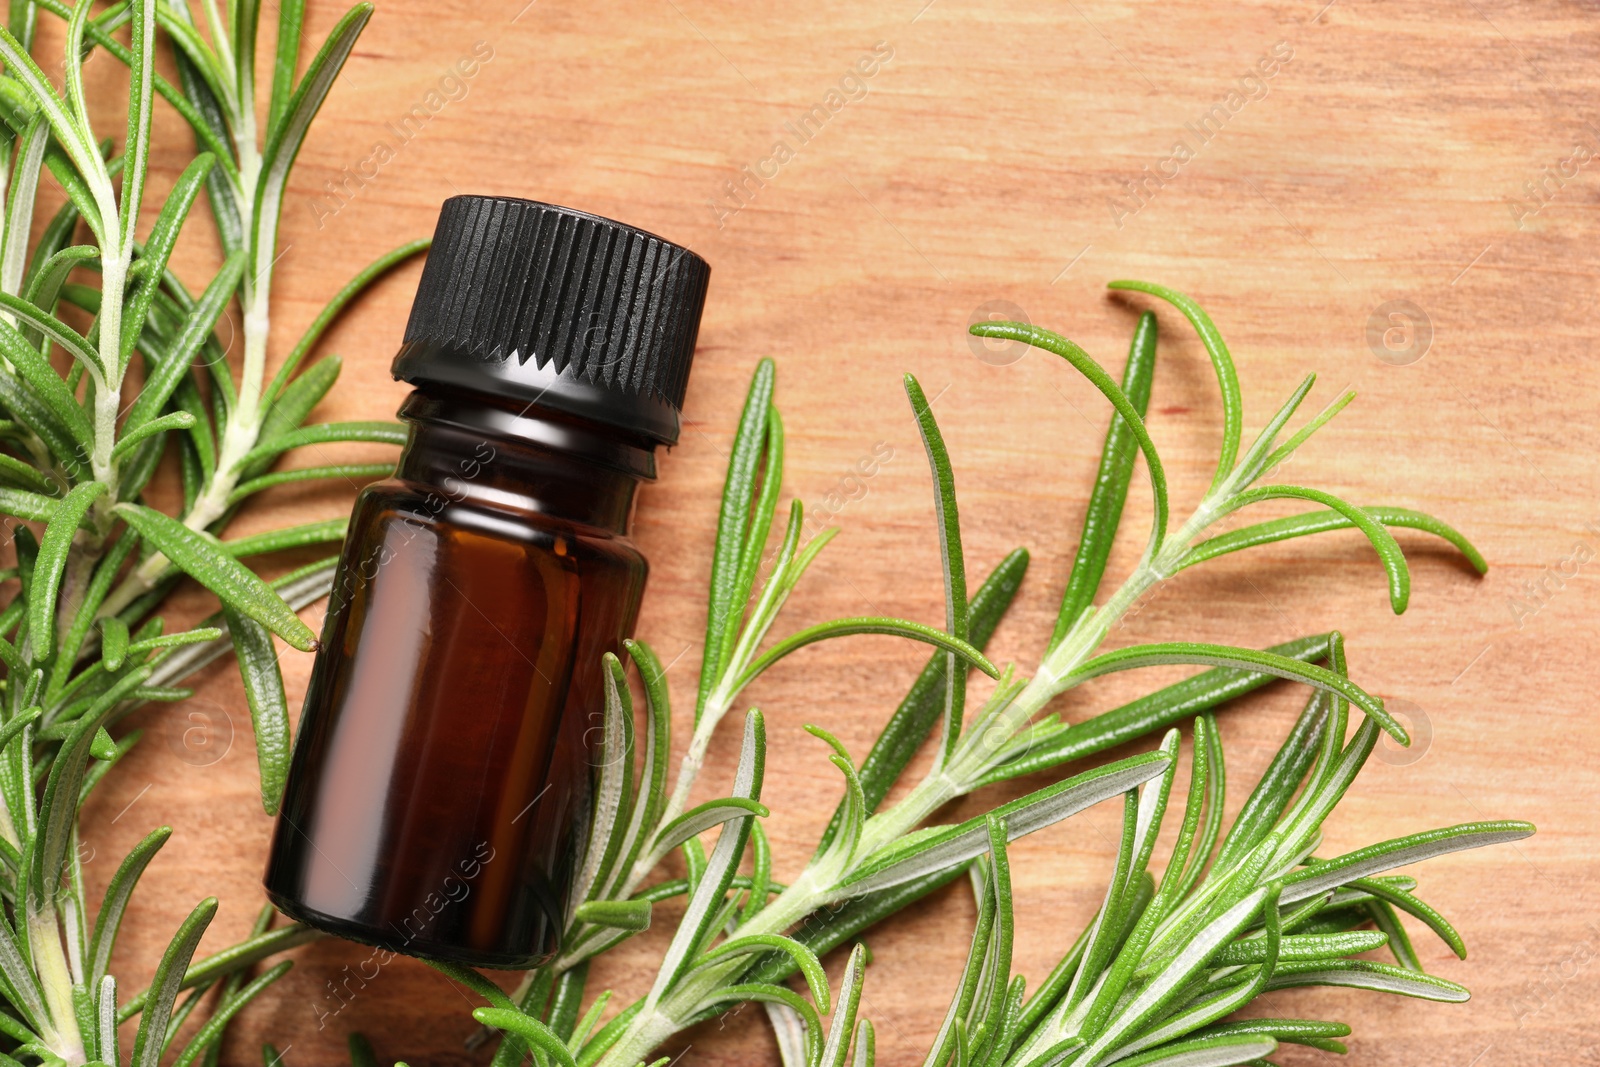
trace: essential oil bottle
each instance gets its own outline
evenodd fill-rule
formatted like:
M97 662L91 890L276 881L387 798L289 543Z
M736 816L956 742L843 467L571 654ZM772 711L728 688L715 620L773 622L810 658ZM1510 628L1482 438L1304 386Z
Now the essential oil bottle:
M636 488L655 477L654 449L674 444L710 270L700 256L646 232L582 212L525 200L465 195L445 201L393 373L415 388L398 411L410 433L393 478L365 488L353 509L264 878L268 895L281 912L322 930L396 952L489 967L525 968L546 960L558 948L580 829L586 825L602 707L602 655L618 651L636 621L647 563L628 538Z

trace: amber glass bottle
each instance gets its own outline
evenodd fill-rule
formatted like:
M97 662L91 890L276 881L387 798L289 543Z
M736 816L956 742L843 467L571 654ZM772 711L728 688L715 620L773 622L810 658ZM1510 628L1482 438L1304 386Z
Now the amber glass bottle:
M601 658L631 632L644 586L646 563L627 537L636 487L654 477L654 448L674 442L709 271L699 256L642 231L577 211L506 198L456 197L445 203L394 372L416 388L399 410L411 432L393 479L366 488L355 506L306 700L265 880L270 899L285 914L326 931L398 952L491 967L533 967L557 949L579 829L586 819L601 708Z

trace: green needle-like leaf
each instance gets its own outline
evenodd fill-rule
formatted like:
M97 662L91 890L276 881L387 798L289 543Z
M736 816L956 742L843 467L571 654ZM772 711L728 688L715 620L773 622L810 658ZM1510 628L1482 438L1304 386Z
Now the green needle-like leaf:
M1074 683L1116 671L1167 664L1193 664L1251 671L1304 682L1347 699L1376 721L1400 743L1410 744L1405 729L1387 713L1380 702L1347 679L1324 668L1268 652L1209 644L1178 642L1134 646L1099 655L1087 661L1073 671L1071 677Z
M576 1067L576 1061L561 1038L541 1022L519 1011L496 1008L480 1008L473 1011L473 1017L483 1024L503 1030L526 1041L545 1057L561 1067Z
M714 932L718 906L723 901L747 842L752 814L725 822L704 872L690 880L695 886L678 929L668 948L648 1000L656 1004L694 964L694 958L708 934ZM732 796L759 801L765 765L765 734L763 720L759 712L751 711L747 716L741 755Z
M1341 515L1365 534L1377 552L1389 578L1391 604L1395 614L1403 613L1408 603L1410 591L1409 572L1403 553L1398 544L1382 523L1363 510L1321 490L1289 485L1274 485L1248 490L1231 498L1219 515L1225 515L1261 501L1281 499L1300 499L1322 504ZM1192 565L1188 555L1179 564L1180 568Z
M748 816L765 817L770 813L764 805L746 798L728 797L705 802L680 816L661 830L651 845L652 852L663 856L689 839L733 819Z
M820 957L843 945L883 919L902 910L964 874L962 866L954 865L877 892L854 897L842 905L826 907L803 920L793 935ZM780 982L795 972L795 965L787 956L770 955L747 975L752 980L769 983Z
M1353 931L1344 933L1301 935L1283 937L1277 949L1277 958L1283 960L1310 960L1352 955L1377 950L1385 945L1387 938L1381 933L1373 931ZM1262 938L1239 940L1227 946L1216 958L1220 966L1238 966L1259 963L1269 958L1268 945Z
M80 217L103 247L111 247L105 241L105 226L96 192L84 178L61 144L53 143L46 151L45 164L66 196L76 215Z
M748 602L755 587L757 575L766 557L766 548L782 488L785 448L785 437L781 415L775 404L768 404L766 436L759 490L754 500L734 588L736 597L742 596L741 604ZM825 531L804 548L796 563L774 571L770 581L780 590L792 588L809 565L810 560L833 535ZM729 613L723 639L724 647L731 650L737 648L743 611L736 610ZM791 521L796 535L792 542L787 535L779 559L791 559L798 537L803 509L796 501L791 507Z
M269 130L261 161L261 178L256 190L253 216L258 227L253 243L256 253L256 270L269 269L284 194L290 170L314 119L373 11L371 3L358 3L340 19L317 52L282 113L281 121Z
M38 180L45 152L50 142L50 132L42 116L36 113L23 129L16 144L13 185L7 198L3 239L0 243L0 288L12 293L22 291L30 228L37 200Z
M48 522L54 515L59 505L59 501L40 494L12 488L0 488L0 512L30 521Z
M1223 667L1208 670L1076 724L1060 735L1028 748L1023 753L989 771L979 780L981 784L990 784L1033 773L1103 752L1218 708L1281 677L1274 673ZM1328 634L1303 638L1267 649L1266 653L1300 661L1312 661L1326 656Z
M1278 1044L1274 1037L1246 1034L1201 1038L1169 1044L1138 1055L1118 1060L1120 1067L1230 1067L1230 1065L1260 1063L1277 1049Z
M52 517L40 542L39 554L35 564L33 586L28 602L30 614L30 630L36 663L48 659L53 650L56 624L55 614L60 584L79 525L95 501L105 493L105 484L98 482L88 482L76 487L63 499Z
M1019 323L994 322L976 324L969 329L972 335L1016 340L1054 353L1064 358L1107 398L1124 421L1145 457L1151 480L1155 514L1146 555L1154 555L1166 538L1169 506L1164 468L1137 408L1099 364L1080 347L1066 338L1047 330Z
M665 788L670 760L670 701L665 681L665 670L655 654L644 642L626 641L625 647L642 680L646 698L646 736L639 783L620 842L611 876L602 883L601 896L611 897L625 884L632 884L639 856L660 818L665 802ZM627 692L625 684L618 687L619 698ZM630 712L632 701L625 698Z
M75 442L87 451L95 436L87 417L67 386L45 358L14 326L0 318L0 351L62 426L70 431ZM44 330L50 338L60 344L82 364L99 375L99 361L83 340L67 326ZM25 301L0 292L0 307L11 312L24 322L55 323L54 319Z
M1262 775L1237 817L1216 859L1216 867L1222 871L1230 868L1261 842L1283 814L1295 792L1300 788L1318 753L1320 740L1329 729L1328 714L1333 698L1323 690L1314 692L1286 740Z
M1196 331L1213 365L1224 409L1224 427L1222 444L1211 488L1214 492L1233 470L1242 431L1242 398L1236 372L1226 344L1208 314L1190 298L1172 289L1142 281L1121 280L1108 283L1109 289L1140 291L1160 298L1178 309L1189 321Z
M574 1039L573 1035L580 1024L579 1015L587 984L588 963L583 962L564 972L555 984L546 1018L553 1031L568 1042L569 1049L581 1048L581 1041ZM610 990L601 993L595 1000L602 1010L609 999ZM596 1014L585 1029L585 1034L597 1019Z
M792 634L770 647L748 667L735 684L735 690L741 690L766 669L785 656L805 646L834 637L864 634L894 635L933 645L957 655L989 676L998 678L1001 671L978 650L966 642L936 629L909 620L880 617L855 617L835 620L810 627Z
M404 425L394 422L368 421L324 424L302 427L282 435L253 449L245 456L244 463L249 464L271 459L288 450L306 446L344 442L372 442L396 445L405 445L409 432Z
M728 1005L747 1002L778 1003L786 1006L798 1013L803 1019L807 1036L808 1060L814 1062L820 1052L816 1047L818 1043L815 1037L821 1030L820 1020L816 1010L811 1004L785 986L773 986L750 983L741 983L720 988L706 998L699 1007L708 1015Z
M1414 946L1395 909L1384 900L1370 899L1365 902L1365 909L1395 960L1402 968L1420 973L1426 970L1415 950Z
M182 978L180 989L191 989L209 985L217 980L239 972L272 956L323 937L321 932L309 927L293 924L269 931L265 930L254 934L249 938L190 965ZM148 1000L148 990L130 999L118 1012L117 1022L123 1022L141 1012Z
M26 387L19 378L0 369L0 407L42 442L62 469L75 480L86 478L89 474L87 464L88 450L83 443L35 392ZM19 498L18 503L23 504L27 498Z
M952 467L942 434L924 393L914 376L906 374L904 382L932 473L935 492L946 608L946 631L954 638L965 641L968 637L968 606L965 567ZM960 666L954 653L946 653L945 690L940 747L938 761L941 766L950 759L961 733L967 674Z
M312 545L343 541L348 527L348 518L339 518L278 529L222 541L220 546L233 557L242 558Z
M991 814L1005 820L1010 841L1066 818L1094 804L1117 795L1163 773L1169 760L1160 753L1149 753L1085 772L996 808ZM987 816L979 816L960 824L917 832L884 849L862 865L841 884L841 896L854 897L911 881L953 864L960 864L982 854L987 845Z
M130 47L134 60L130 67L129 97L120 205L121 229L118 248L126 252L133 248L143 201L143 188L148 168L150 131L154 84L156 17L157 0L129 0L129 10L132 16Z
M648 901L622 901L600 900L586 902L578 906L575 915L580 922L616 929L638 932L649 929L653 904Z
M269 442L297 428L334 385L342 369L342 360L335 354L318 359L284 387L276 401L268 411L258 438L260 442ZM265 469L265 460L244 466L243 477L250 477Z
M92 985L96 985L107 973L114 944L130 898L144 869L173 832L168 826L155 830L136 846L121 863L110 881L100 908L90 945L89 962L89 977Z
M1369 960L1325 960L1288 962L1278 966L1268 984L1267 989L1280 989L1311 985L1346 986L1396 994L1421 999L1461 1004L1471 998L1469 991L1457 983L1433 976Z
M310 651L316 648L316 636L268 585L221 549L217 542L188 529L176 520L143 505L125 503L117 505L116 511L143 538L236 611L264 626L301 651Z
M228 258L187 315L176 337L166 345L149 374L144 387L128 412L123 429L124 435L131 435L146 423L155 419L186 377L195 354L199 351L234 294L246 263L244 253L235 253Z
M48 496L56 491L57 484L46 474L24 461L0 452L0 480L10 481L12 488L18 488L36 494Z
M428 965L487 1000L492 1007L510 1010L515 1008L514 1002L497 986L474 968L447 961L429 959L425 961Z
M1332 1039L1348 1036L1351 1032L1350 1027L1344 1024L1295 1019L1248 1019L1208 1027L1197 1035L1204 1037L1252 1034L1265 1034L1284 1042L1299 1044L1341 1054L1347 1051L1343 1045Z
M1523 839L1536 832L1531 823L1505 820L1469 823L1412 835L1373 845L1331 860L1315 863L1287 877L1283 900L1286 904L1305 899L1358 878L1366 878L1390 869L1452 852Z
M122 438L113 449L112 456L114 460L120 460L153 435L173 430L185 430L193 428L196 424L195 417L187 412L171 412L162 417L145 423Z
M634 717L631 696L621 664L613 654L607 653L602 658L604 706L599 754L599 774L591 801L592 809L591 828L573 889L573 902L592 898L596 887L605 884L626 836L622 828L629 824L636 799L632 786L634 757Z
M1406 890L1388 884L1378 879L1361 878L1354 881L1351 885L1378 898L1380 902L1404 911L1420 920L1436 933L1459 958L1466 959L1467 953L1464 941L1453 925L1431 906Z
M290 756L290 729L283 680L271 635L267 627L225 602L222 609L236 653L250 711L258 760L262 806L267 814L276 814L287 776Z
M290 105L297 68L304 11L304 0L282 0L278 6L279 18L274 63L269 102L267 129L273 129L279 126Z
M101 634L101 657L106 671L115 673L121 666L129 648L129 635L126 625L118 618L111 616L100 620Z
M216 159L210 153L201 153L183 171L166 199L150 233L145 240L141 261L144 268L133 298L124 316L121 358L125 363L134 348L152 301L164 275L169 258L195 199L203 187Z
M1305 425L1271 453L1262 464L1262 470L1272 469L1295 451L1318 430L1327 423L1354 400L1356 394L1352 391L1346 391L1328 405Z
M742 956L762 955L770 951L780 952L790 957L803 975L819 1011L825 1013L829 1010L830 994L826 976L818 956L803 944L791 938L777 935L748 935L725 942L703 957L699 968L713 967L725 960Z
M1113 545L1130 484L1138 442L1128 422L1114 410L1107 432L1095 481L1084 517L1078 548L1049 647L1057 645L1086 609L1092 606ZM1145 310L1138 320L1123 373L1121 389L1141 418L1147 413L1153 380L1158 330L1155 314Z
M772 405L775 371L771 360L762 360L754 373L735 435L725 479L711 565L706 638L694 721L698 723L707 701L734 650L731 635L744 613L750 590L739 588L751 520L751 509L757 495L756 484L763 454L769 439L768 426Z
M218 902L211 898L200 903L183 923L165 951L152 980L149 996L141 1016L132 1052L131 1067L158 1067L165 1043L166 1028L188 964L206 928L216 913Z
M1241 459L1233 476L1233 485L1238 490L1249 486L1268 469L1267 462L1277 435L1288 422L1315 384L1316 374L1308 374L1263 429Z
M47 254L32 267L25 295L26 302L48 314L53 312L67 278L73 270L81 266L90 266L99 260L100 250L92 245L72 245L49 251L44 246L42 237L39 251ZM38 324L24 324L24 333L30 343L37 346L44 335Z
M104 183L105 199L109 207L110 191L104 163L95 145L90 142L53 87L43 71L7 28L0 27L0 55L10 76L23 84L50 125L53 134L70 156L79 171ZM109 235L97 229L103 247Z
M357 487L375 479L385 478L394 472L394 463L373 463L369 464L346 464L294 469L261 476L240 484L228 495L228 503L234 504L266 489L312 481L327 480L341 480Z
M158 74L152 74L154 89L189 125L206 150L215 157L230 182L237 184L239 175L226 140L204 118L179 89ZM134 54L111 35L111 28L94 19L85 28L85 36L97 46L105 49L127 67L134 64ZM179 47L196 42L209 51L202 38L179 19L169 18L169 5L157 3L157 19ZM71 18L72 10L58 0L29 0L28 7L38 6L64 19Z
M866 954L864 946L858 945L851 951L842 980L839 1002L833 1013L826 1042L819 1057L819 1067L844 1067L853 1040L869 1047L865 1058L870 1062L871 1027L863 1020L861 1024L864 1030L858 1030L857 1023L858 1008L864 981ZM819 1005L826 1004L826 997L818 1001Z
M1355 522L1343 512L1329 509L1276 519L1235 530L1202 541L1185 555L1183 565L1188 566L1242 549L1327 531L1354 528ZM1360 509L1375 521L1388 527L1417 529L1435 535L1455 546L1481 575L1487 572L1488 564L1476 547L1460 532L1435 517L1409 509L1383 506L1368 506Z

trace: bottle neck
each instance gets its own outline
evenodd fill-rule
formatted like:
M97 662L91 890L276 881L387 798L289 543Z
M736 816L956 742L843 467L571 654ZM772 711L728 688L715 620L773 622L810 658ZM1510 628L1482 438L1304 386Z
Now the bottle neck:
M410 434L399 461L397 477L432 487L450 500L512 512L530 512L622 535L628 533L635 490L641 482L655 479L654 446L643 439L628 439L614 430L523 404L510 404L488 395L429 388L415 390L402 404L398 416L410 424Z

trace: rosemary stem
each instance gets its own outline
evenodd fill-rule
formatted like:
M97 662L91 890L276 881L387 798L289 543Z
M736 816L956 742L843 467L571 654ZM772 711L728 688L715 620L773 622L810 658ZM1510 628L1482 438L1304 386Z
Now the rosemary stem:
M678 777L658 825L668 825L686 810L690 792L703 766L710 742L720 722L731 708L740 690L738 686L787 595L779 592L783 587L782 574L787 565L781 564L768 579L768 584L754 610L749 624L734 649L720 679L708 695L705 705L697 717L687 750L680 763ZM652 858L647 867L643 863L634 870L635 881L647 874L656 861Z
M63 950L59 926L53 906L47 905L28 913L28 939L35 956L35 964L45 998L51 1033L42 1035L54 1051L70 1066L85 1063L85 1052L72 1001L73 983Z
M122 369L121 364L122 316L128 268L127 257L120 253L103 259L103 287L99 320L99 371L93 374L94 404L93 436L90 463L92 476L107 487L108 492L94 503L96 526L103 531L109 528L117 493L117 473L113 453L121 404Z
M703 766L710 741L721 718L725 715L728 705L726 701L719 703L714 693L692 734L686 751L680 763L675 787L664 808L658 825L667 826L686 810L689 794ZM655 862L645 863L650 857L643 856L633 872L634 880L645 875Z
M256 280L247 282L247 303L243 326L245 355L237 408L227 417L214 471L181 521L191 530L205 531L228 511L229 499L242 474L244 457L257 445L261 429L261 409L268 338L270 333L269 286L263 279L270 278L270 262ZM135 567L106 600L100 611L101 616L115 615L153 587L171 567L167 556L156 551Z

